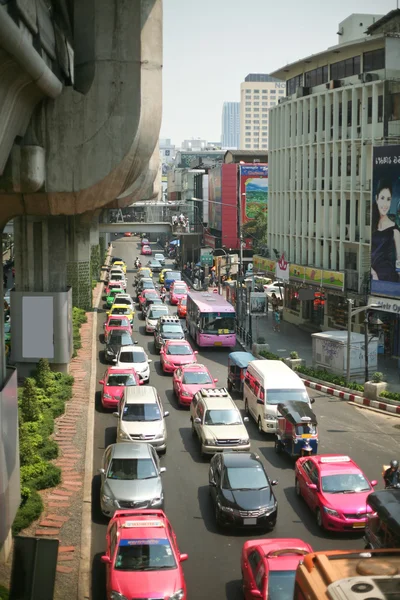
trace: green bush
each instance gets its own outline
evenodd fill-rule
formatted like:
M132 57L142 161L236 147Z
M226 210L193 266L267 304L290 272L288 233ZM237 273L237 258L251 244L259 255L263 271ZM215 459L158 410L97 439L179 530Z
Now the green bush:
M44 442L39 448L39 455L45 460L51 460L56 459L59 455L59 447L56 441L52 439L47 438Z
M15 517L12 527L12 532L14 536L27 527L34 521L39 518L43 510L43 504L41 496L39 495L37 491L31 489L29 495L23 499Z
M266 342L265 338L261 336L260 335L257 339L257 344L265 344Z
M266 351L262 351L258 354L263 357L269 360L282 360L282 358L280 356L270 352Z
M299 355L297 351L294 351L290 352L290 358L293 359L298 359L299 357Z
M73 329L73 356L76 356L78 350L82 347L81 340L80 332L80 328L83 323L87 322L87 317L85 311L74 306L73 311L72 319Z
M400 393L392 392L388 391L384 391L380 393L380 397L386 398L392 400L396 402L400 402Z
M9 593L8 589L7 589L1 585L0 586L0 600L8 600L9 598Z
M47 462L44 472L40 475L30 482L30 486L37 490L52 488L58 485L61 481L61 469L52 463Z
M375 372L372 376L371 381L375 383L379 383L383 381L384 379L383 373L381 372Z
M334 374L322 369L317 369L309 367L303 366L298 366L295 370L300 373L318 379L322 381L350 389L356 391L364 392L364 386L355 382L351 381L347 381L344 377Z

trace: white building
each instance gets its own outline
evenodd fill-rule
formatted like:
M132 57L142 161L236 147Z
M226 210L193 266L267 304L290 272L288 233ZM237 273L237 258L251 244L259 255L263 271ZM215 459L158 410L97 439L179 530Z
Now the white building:
M160 161L162 165L169 165L173 163L175 157L176 151L175 145L171 144L171 139L160 139L159 142Z
M225 149L238 149L240 141L240 102L223 102L222 118L221 139L221 146Z
M292 267L290 282L285 293L286 318L294 322L310 321L324 329L346 326L347 305L344 299L349 295L359 299L362 306L368 291L370 269L372 146L400 143L400 10L395 10L387 15L352 15L340 24L338 45L283 67L272 74L276 78L285 80L286 94L270 112L268 237L270 248L284 254L287 261L298 270L295 278ZM319 315L314 314L315 298L300 302L298 291L305 267L311 267L318 283ZM320 269L344 272L344 291L331 290L329 285L321 284Z
M249 74L240 85L240 149L249 150L268 150L269 120L269 112L270 108L277 105L279 98L285 96L285 84L278 79L266 74Z

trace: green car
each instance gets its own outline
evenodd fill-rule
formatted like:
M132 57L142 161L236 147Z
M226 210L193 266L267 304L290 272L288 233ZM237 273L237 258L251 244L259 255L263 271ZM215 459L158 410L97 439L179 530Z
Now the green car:
M122 288L112 288L106 298L106 302L107 308L111 308L112 304L113 306L115 296L123 292L124 291L120 289Z

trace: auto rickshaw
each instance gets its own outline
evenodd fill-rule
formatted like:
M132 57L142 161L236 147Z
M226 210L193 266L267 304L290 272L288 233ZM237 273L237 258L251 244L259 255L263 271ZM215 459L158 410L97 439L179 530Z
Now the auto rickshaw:
M227 387L229 392L233 391L233 390L241 392L243 391L243 385L247 369L249 362L256 360L256 357L249 352L237 351L229 354L228 359L228 368Z
M277 427L275 445L275 451L278 453L285 452L292 457L299 457L313 454L317 454L318 444L317 418L307 402L297 401L286 401L288 402L278 404Z
M368 504L374 512L369 514L366 522L364 539L366 543L365 549L400 548L400 489L387 489L374 492L369 495L367 499Z

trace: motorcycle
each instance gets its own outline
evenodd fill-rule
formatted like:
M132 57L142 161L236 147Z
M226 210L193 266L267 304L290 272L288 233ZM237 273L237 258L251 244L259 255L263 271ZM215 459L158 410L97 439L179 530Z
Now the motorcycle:
M400 489L400 472L398 475L398 482L390 485L387 485L387 484L384 477L387 470L388 468L389 470L389 465L383 465L382 474L383 479L384 481L384 485L385 489Z

